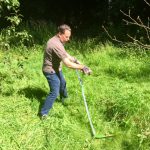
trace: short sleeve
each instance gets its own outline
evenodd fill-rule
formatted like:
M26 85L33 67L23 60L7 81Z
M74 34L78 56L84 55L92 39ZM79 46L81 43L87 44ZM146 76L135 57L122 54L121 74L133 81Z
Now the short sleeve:
M67 57L67 53L63 46L59 45L58 45L54 47L53 50L56 55L62 60Z

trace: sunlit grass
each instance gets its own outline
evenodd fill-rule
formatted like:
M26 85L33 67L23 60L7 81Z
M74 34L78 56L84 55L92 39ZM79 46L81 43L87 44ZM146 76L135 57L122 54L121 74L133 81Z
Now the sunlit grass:
M0 110L0 148L3 150L18 150L22 149L37 150L78 150L82 149L95 150L117 150L132 149L148 150L150 141L149 142L150 130L149 126L150 122L150 88L149 84L150 78L150 71L149 54L138 55L125 53L125 49L120 49L110 44L102 45L94 45L90 40L86 43L71 43L66 47L69 49L69 53L72 54L93 70L92 76L87 76L80 74L84 85L85 93L93 123L97 134L111 133L115 135L113 138L96 140L91 137L91 131L83 102L80 85L75 71L64 66L63 71L66 79L69 97L64 107L58 99L57 99L52 110L50 111L48 120L41 121L37 115L40 108L49 90L47 82L43 75L41 70L43 57L43 46L36 46L29 49L22 47L15 48L8 51L0 51L0 94Z

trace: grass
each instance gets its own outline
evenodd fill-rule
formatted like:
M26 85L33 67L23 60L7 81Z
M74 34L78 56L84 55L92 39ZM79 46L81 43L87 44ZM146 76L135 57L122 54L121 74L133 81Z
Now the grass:
M66 79L69 96L65 106L63 106L58 98L49 114L49 120L41 121L37 115L42 105L49 90L47 82L41 71L43 55L43 46L37 45L28 49L24 47L15 47L8 51L0 51L0 93L1 91L0 100L1 100L0 105L0 149L5 150L84 150L148 150L150 145L150 130L149 126L150 122L150 69L149 54L143 53L138 55L127 51L127 49L120 49L110 44L102 45L95 45L91 43L94 42L89 40L85 43L79 43L73 42L67 45L66 49L68 49L70 54L75 56L82 62L89 66L93 71L92 76L86 76L81 74L84 86L85 94L94 126L96 130L97 134L111 133L115 135L113 138L103 139L93 139L91 136L91 131L83 102L81 90L77 76L74 70L63 67L63 71Z

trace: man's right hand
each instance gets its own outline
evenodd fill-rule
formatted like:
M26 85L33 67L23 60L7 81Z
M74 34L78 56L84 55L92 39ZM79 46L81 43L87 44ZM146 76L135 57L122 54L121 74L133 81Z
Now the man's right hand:
M80 70L82 70L84 74L89 75L92 73L91 69L90 69L86 66L84 66L83 69Z

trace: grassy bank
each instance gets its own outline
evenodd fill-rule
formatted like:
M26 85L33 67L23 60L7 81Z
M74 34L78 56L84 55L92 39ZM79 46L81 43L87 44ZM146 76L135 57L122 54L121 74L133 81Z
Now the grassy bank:
M80 85L75 71L67 68L64 65L63 70L66 79L69 96L66 102L66 106L63 106L59 100L57 99L52 110L49 112L49 120L41 121L37 115L40 108L44 101L49 89L46 80L42 74L41 70L43 55L43 46L36 45L29 49L22 47L15 48L8 51L0 51L0 101L0 148L4 150L80 150L84 149L91 150L148 150L150 141L150 130L149 126L150 122L150 69L149 54L141 53L137 54L128 52L128 49L120 49L110 44L102 45L93 45L91 40L85 43L79 43L73 42L67 45L68 52L73 55L92 69L94 73L90 76L85 76L81 74L83 81L86 97L94 126L98 134L102 134L111 133L116 135L112 138L98 140L91 137L91 131L82 98Z

